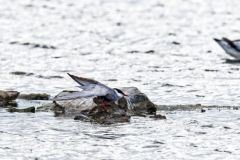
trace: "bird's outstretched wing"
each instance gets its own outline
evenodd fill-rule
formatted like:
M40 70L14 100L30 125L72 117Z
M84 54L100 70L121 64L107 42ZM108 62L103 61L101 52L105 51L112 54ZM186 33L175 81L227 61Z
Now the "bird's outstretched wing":
M68 75L80 85L79 87L83 89L82 91L78 92L74 92L66 94L60 94L55 97L54 100L58 101L63 100L67 100L80 98L84 98L98 96L104 96L114 94L114 90L101 83L97 81L91 79L80 77L75 76L68 73Z
M240 40L234 40L233 42L238 50L240 51Z
M230 40L227 38L223 37L222 40L229 44L231 47L239 51L240 53L240 41L238 40L233 40L235 41Z
M221 38L223 39L214 39L225 51L228 54L233 57L237 59L240 59L240 41L236 40L237 41L232 41L226 38Z
M96 80L81 77L78 77L74 75L72 75L68 73L67 74L75 81L76 81L79 85L84 86L92 84L97 84L101 82L94 81Z

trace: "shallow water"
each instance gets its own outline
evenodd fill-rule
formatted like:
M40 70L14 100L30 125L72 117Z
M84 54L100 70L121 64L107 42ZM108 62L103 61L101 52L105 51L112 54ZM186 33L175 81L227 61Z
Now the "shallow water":
M239 110L214 110L203 113L197 111L171 112L167 113L167 120L157 120L141 117L132 117L131 123L102 126L96 124L74 121L72 119L58 118L49 113L23 114L1 112L1 119L0 123L1 127L0 132L0 151L1 159L32 159L36 158L43 159L190 159L240 159L239 147L240 133L239 128L240 118L240 114Z
M224 58L229 58L219 46L214 42L213 38L229 37L231 39L239 39L240 13L239 2L235 0L228 2L224 0L178 0L161 1L133 0L116 1L104 0L87 0L79 2L72 0L35 1L31 0L12 0L6 1L0 0L0 69L0 89L11 89L23 92L45 92L53 95L64 89L75 89L76 84L66 75L67 72L96 79L112 87L135 86L148 95L151 100L158 104L189 104L226 105L236 106L240 105L239 64L230 64L224 63ZM237 143L238 139L239 110L210 110L203 114L197 111L167 113L167 120L157 121L145 118L132 118L131 123L111 126L102 126L54 117L49 113L24 114L8 113L0 107L1 128L0 133L0 156L9 159L30 159L36 157L43 159L76 159L89 157L103 159L122 159L130 157L132 159L161 159L239 159ZM17 71L27 72L25 75L10 74ZM212 127L200 127L203 125L212 125ZM231 129L224 129L225 125Z

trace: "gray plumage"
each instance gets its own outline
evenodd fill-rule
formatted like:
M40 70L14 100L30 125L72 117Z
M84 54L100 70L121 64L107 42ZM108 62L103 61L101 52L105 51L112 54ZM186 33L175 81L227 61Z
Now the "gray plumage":
M224 50L226 53L238 60L240 60L240 40L235 40L233 41L226 38L221 38L223 39L214 39Z
M68 75L80 85L79 87L83 90L82 91L70 93L65 95L59 95L53 99L57 101L74 99L80 98L95 97L101 97L110 102L116 101L122 97L124 96L124 94L121 90L117 89L113 89L97 81L91 79L80 77L75 76L68 73Z

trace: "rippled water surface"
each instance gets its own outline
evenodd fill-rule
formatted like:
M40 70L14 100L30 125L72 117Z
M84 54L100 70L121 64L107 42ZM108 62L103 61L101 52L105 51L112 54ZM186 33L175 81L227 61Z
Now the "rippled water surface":
M230 57L214 42L213 38L227 37L231 39L240 39L240 12L239 1L213 0L170 0L166 1L148 0L84 0L80 1L68 0L37 1L33 0L0 0L0 89L11 89L26 93L33 92L45 92L53 95L64 89L75 89L75 83L65 74L69 72L74 74L93 78L113 87L135 86L148 95L153 102L159 104L192 104L223 105L240 106L239 64L228 64L223 60ZM207 110L206 114L198 111L176 112L166 112L167 120L159 121L141 117L132 117L131 123L108 126L103 126L81 122L76 122L71 119L56 118L50 113L23 114L17 113L8 113L4 108L0 108L0 159L85 159L89 158L106 159L239 159L239 118L240 114L239 110ZM17 71L25 72L20 75L12 74Z

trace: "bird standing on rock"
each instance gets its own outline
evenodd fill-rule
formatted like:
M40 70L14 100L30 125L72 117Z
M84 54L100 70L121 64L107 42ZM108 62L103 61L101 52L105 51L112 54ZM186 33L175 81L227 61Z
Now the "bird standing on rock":
M84 89L82 90L83 91L70 93L66 95L60 95L54 98L55 101L68 100L80 98L97 97L97 98L102 100L102 105L100 106L104 109L106 109L108 103L112 102L116 102L123 97L125 97L128 103L128 107L131 107L128 109L133 109L132 106L132 105L128 97L124 92L119 89L115 88L111 88L99 82L92 79L80 77L75 76L68 73L69 76L80 85L79 88Z

